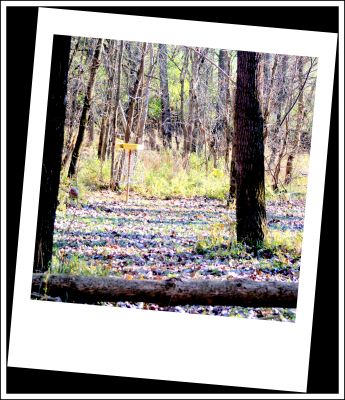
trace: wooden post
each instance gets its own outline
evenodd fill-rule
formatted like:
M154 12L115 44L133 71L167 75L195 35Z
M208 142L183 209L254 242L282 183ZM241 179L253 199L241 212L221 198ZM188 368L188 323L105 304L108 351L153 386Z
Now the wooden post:
M128 202L129 197L129 193L130 177L130 173L131 157L131 152L133 151L129 150L128 157L128 166L127 179L127 183L126 198L126 202Z

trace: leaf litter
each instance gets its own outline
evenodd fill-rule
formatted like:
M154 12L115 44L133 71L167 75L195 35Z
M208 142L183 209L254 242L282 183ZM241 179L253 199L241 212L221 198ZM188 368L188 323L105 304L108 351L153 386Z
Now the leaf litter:
M284 248L277 252L269 248L260 249L255 256L245 248L232 246L234 238L231 229L235 220L235 211L225 207L221 201L202 197L162 199L142 197L132 194L128 203L124 202L123 197L107 190L100 192L88 194L85 204L74 206L70 205L64 212L57 211L54 230L55 263L73 259L82 260L87 268L102 267L108 276L120 277L127 279L146 279L161 280L173 278L207 280L220 280L243 278L259 281L275 281L298 282L300 265L300 254ZM284 321L295 321L295 309L267 308L250 308L230 306L204 306L200 305L172 306L163 307L156 304L146 303L117 302L99 304L111 306L186 313ZM267 201L267 219L269 230L272 234L281 232L293 235L303 233L304 210L305 200L298 199L286 201ZM213 247L204 249L200 244L209 242L211 236Z

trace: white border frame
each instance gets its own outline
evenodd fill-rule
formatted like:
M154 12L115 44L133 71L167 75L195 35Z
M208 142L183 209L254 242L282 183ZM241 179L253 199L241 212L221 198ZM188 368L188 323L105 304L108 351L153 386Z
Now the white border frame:
M306 390L316 275L322 206L337 34L301 31L118 15L41 8L39 11L27 147L11 332L8 366L90 373L249 387L302 392ZM31 279L45 128L45 112L47 103L53 34L108 38L255 51L295 55L307 55L319 58L308 188L299 292L297 318L294 324L265 321L242 320L133 310L114 309L105 307L30 301ZM206 345L212 339L213 346Z

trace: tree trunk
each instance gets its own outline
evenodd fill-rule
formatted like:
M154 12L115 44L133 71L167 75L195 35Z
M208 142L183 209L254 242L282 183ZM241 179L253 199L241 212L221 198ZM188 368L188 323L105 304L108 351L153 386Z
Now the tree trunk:
M273 130L271 135L270 142L271 152L269 161L268 168L273 178L273 173L277 158L278 153L281 146L282 141L282 137L281 126L283 120L283 116L282 114L285 110L288 97L287 73L288 69L288 64L289 56L283 55L279 67L277 83L276 87L277 95L275 107L277 111L275 126Z
M263 113L264 129L264 144L268 136L268 122L270 114L270 109L272 98L272 91L274 83L275 76L278 59L278 55L275 55L271 72L269 84L268 81L269 80L268 71L269 69L267 65L270 59L269 54L266 57L266 62L264 68L264 92L265 108Z
M225 88L226 93L225 96L225 121L226 125L225 132L226 139L225 158L225 164L226 168L230 173L231 169L231 160L230 162L231 145L233 133L231 126L231 119L233 115L233 104L232 95L230 89L230 83L231 69L232 71L231 64L231 55L228 55L227 60L227 65L228 77L226 77Z
M199 53L194 52L191 56L191 71L189 83L189 88L188 111L188 121L185 140L184 147L184 153L185 160L184 164L187 165L187 162L189 154L196 151L196 143L194 133L196 126L196 121L198 120L197 109L197 85L198 75Z
M236 154L235 158L236 162L236 207L237 229L237 240L249 244L256 244L262 242L265 236L266 228L265 192L264 175L264 155L263 132L263 121L258 96L257 78L259 57L257 53L238 51L237 60L237 81L235 111L235 138Z
M189 51L186 47L185 51L184 60L180 75L180 116L181 126L183 134L184 146L184 154L185 156L188 152L188 130L187 125L185 119L184 106L185 108L185 80L188 67L189 59Z
M108 68L106 68L108 76L106 95L103 107L101 123L98 146L98 159L105 162L105 155L107 147L108 138L109 122L111 116L112 110L112 101L114 94L114 79L115 75L114 71L116 67L117 49L117 41L109 41L109 43L106 51L104 51L104 66Z
M87 90L85 95L83 108L80 120L78 135L72 155L68 173L68 177L72 178L76 174L76 170L80 152L82 143L84 138L85 129L87 124L88 116L94 83L97 70L99 66L99 60L103 39L98 39L97 47L94 53L92 63L88 85Z
M125 301L154 303L162 305L221 305L251 307L273 307L296 308L298 287L298 283L289 283L277 281L271 282L261 282L241 279L227 280L187 280L169 279L160 281L154 280L129 280L109 277L33 274L32 287L32 293L43 292L47 295L53 297L59 296L63 301L82 303L110 302Z
M217 168L217 162L219 150L220 143L222 138L225 138L227 142L226 134L227 128L226 108L227 92L227 78L224 72L229 75L228 55L226 50L221 49L219 53L218 66L219 66L218 73L218 97L216 105L216 117L215 124L212 130L212 134L210 144L210 150L212 154L214 162L213 163L214 168Z
M53 234L60 178L61 163L64 138L65 108L65 99L67 95L67 82L70 46L70 37L58 35L54 36L51 67L49 91L44 148L40 192L36 239L34 258L34 271L47 271L52 256Z
M84 66L83 68L84 59L83 54L85 50L86 46L86 39L80 50L80 59L77 67L71 70L69 66L68 78L69 82L67 92L66 120L65 121L68 125L68 136L65 132L65 142L63 152L62 165L62 169L65 169L70 160L75 144L78 132L74 132L75 122L76 120L80 119L78 103L77 98L83 93L83 88L82 77L84 73ZM70 57L70 67L73 60L74 56ZM78 44L81 45L81 40ZM79 72L75 73L76 69Z
M231 160L230 167L230 184L228 197L227 202L227 206L229 206L231 202L233 202L236 197L236 158L235 160L236 154L236 150L235 143L233 143L232 148Z
M127 117L127 125L125 133L125 143L129 142L133 126L134 113L137 102L137 98L139 91L140 87L142 83L144 72L144 65L145 55L147 47L147 43L143 43L142 48L142 54L139 68L137 72L137 76L131 91L130 92L130 98Z
M122 65L123 57L124 41L121 41L120 44L119 56L117 72L117 85L115 103L114 108L113 131L113 138L111 150L111 158L110 183L110 187L113 191L115 188L115 153L116 139L118 120L118 111L120 99L121 80L122 74Z
M159 54L160 80L161 99L162 105L162 111L161 115L162 119L162 124L163 146L166 148L171 148L172 142L172 137L171 118L170 107L169 92L168 81L167 58L167 44L159 44Z
M303 91L299 97L298 102L297 119L295 131L292 143L292 148L287 160L285 175L285 184L287 185L291 183L292 176L293 166L295 155L297 153L300 141L301 131L303 126L304 112L304 104ZM297 69L298 67L299 86L302 87L303 83L303 73L304 61L303 57L298 57L298 64Z
M138 123L135 142L138 143L142 143L148 111L149 102L150 96L150 86L154 70L155 60L154 53L154 49L152 44L150 44L150 62L149 67L148 76L146 80L145 85L143 85L143 91L142 95L143 97L141 107L140 118L138 119Z
M135 81L130 91L129 98L130 96L127 116L127 120L124 125L125 129L124 141L127 143L129 142L133 131L133 125L135 109L138 103L138 95L143 81L145 62L145 58L147 47L147 43L142 43L142 50L139 68L137 72ZM124 158L124 152L120 157L115 168L114 179L114 190L119 190L120 183L122 176L123 172Z
M284 117L282 119L279 128L280 131L282 125L285 121L285 134L281 133L279 141L279 145L282 143L278 156L276 158L276 164L273 171L272 176L272 187L273 191L278 191L279 185L279 177L281 168L282 160L286 153L287 143L290 132L289 131L289 113L288 109L291 107L290 105L292 102L294 92L293 88L293 84L295 79L298 67L298 60L295 64L294 74L291 80L290 91L286 108ZM276 151L278 153L278 147Z
M274 170L273 177L273 182L272 187L273 191L277 191L279 186L279 178L281 167L282 160L285 154L286 150L287 141L289 133L289 126L288 124L289 120L287 117L285 120L285 133L281 150L280 151L278 156L277 163Z
M93 142L94 138L94 118L91 111L89 115L88 122L88 133L89 131L88 143L90 146Z
M118 50L117 45L117 40L114 44L114 48L111 52L111 58L113 59L112 66L110 73L110 87L108 105L108 110L105 126L105 131L101 151L101 161L104 162L108 153L109 156L109 142L111 138L111 134L113 125L114 113L114 98L116 90L116 86L114 84L115 73L114 72L116 67L117 61Z

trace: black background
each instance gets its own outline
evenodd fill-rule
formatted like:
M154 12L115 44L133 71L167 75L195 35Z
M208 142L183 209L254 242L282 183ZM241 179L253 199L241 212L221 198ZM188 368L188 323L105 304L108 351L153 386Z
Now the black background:
M33 66L38 7L7 7L7 14L7 189L7 345L10 327L22 189ZM337 62L334 85L327 166L318 270L308 383L308 393L338 393L338 336L339 332L338 319L339 296L338 291L339 272L338 246L338 72ZM317 7L115 7L57 7L68 9L181 19L317 31L338 32L338 7ZM275 393L267 390L200 384L81 374L7 367L7 393ZM37 336L50 334L46 331L38 331ZM49 358L49 350L37 348L37 351L46 351ZM170 352L168 347L164 351Z

